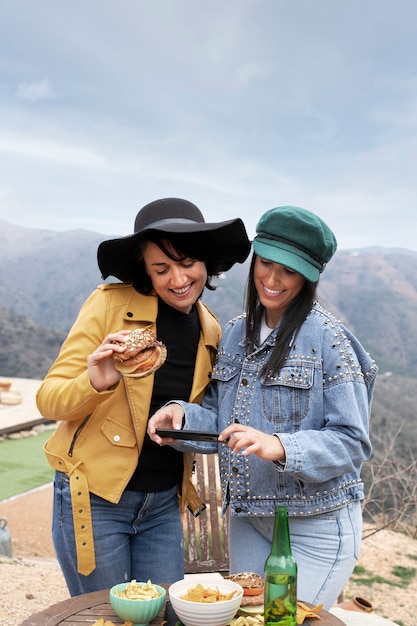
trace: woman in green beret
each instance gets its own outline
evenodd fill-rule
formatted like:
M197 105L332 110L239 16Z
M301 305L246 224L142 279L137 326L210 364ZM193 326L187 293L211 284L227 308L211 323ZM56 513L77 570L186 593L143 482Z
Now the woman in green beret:
M265 561L270 551L276 505L288 506L292 550L298 565L298 597L313 604L323 603L327 609L336 601L355 566L361 541L363 485L361 478L361 467L371 454L369 431L370 408L377 367L353 334L317 302L316 293L319 276L337 249L336 237L326 223L314 213L298 207L285 206L268 210L258 221L247 287L246 313L230 321L224 330L208 393L201 406L182 402L170 404L156 412L149 422L148 432L155 442L189 451L218 452L223 496L223 511L230 511L229 553L231 573L250 571L263 575ZM157 426L221 432L218 444L187 442L160 438L155 431Z

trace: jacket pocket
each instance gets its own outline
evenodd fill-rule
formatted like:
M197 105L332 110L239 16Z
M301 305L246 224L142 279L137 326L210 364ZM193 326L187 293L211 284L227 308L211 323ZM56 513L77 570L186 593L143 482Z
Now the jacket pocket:
M133 431L115 419L110 417L106 419L101 428L102 433L112 445L120 447L131 448L135 447L136 443L136 439Z
M284 366L278 376L267 378L262 384L262 402L263 412L267 419L274 423L274 432L294 432L299 430L302 420L307 414L309 409L311 392L314 380L314 364L300 363Z
M214 366L211 377L211 381L217 381L218 406L225 402L229 402L233 406L237 383L233 384L233 380L239 376L242 368L242 363L241 359L229 357L223 355L218 357Z

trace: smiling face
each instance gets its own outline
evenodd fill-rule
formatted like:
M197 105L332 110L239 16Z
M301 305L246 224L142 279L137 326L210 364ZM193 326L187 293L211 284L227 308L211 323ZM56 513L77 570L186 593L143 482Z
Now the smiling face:
M274 328L293 300L299 294L303 287L306 279L298 273L286 267L258 256L256 256L253 276L255 285L260 302L265 309L267 327Z
M207 272L205 264L201 261L187 257L178 261L171 259L153 242L147 242L144 247L142 253L147 272L152 282L154 290L159 297L168 305L183 313L189 313L203 291L207 278ZM168 252L178 256L175 250L165 243Z

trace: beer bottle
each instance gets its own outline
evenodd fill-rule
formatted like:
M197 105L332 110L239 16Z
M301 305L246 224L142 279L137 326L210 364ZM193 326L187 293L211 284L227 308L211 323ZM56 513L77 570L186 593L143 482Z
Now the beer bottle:
M288 510L286 506L276 506L274 529L271 552L266 561L265 566L264 601L264 624L268 626L296 626L297 578L297 565L291 551L288 517Z

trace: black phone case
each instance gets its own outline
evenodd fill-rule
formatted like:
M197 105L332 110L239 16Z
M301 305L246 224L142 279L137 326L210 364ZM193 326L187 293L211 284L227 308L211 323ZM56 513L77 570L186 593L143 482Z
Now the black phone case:
M181 440L199 441L210 442L217 442L219 434L217 433L200 431L190 430L159 429L155 429L157 434L162 437L168 437Z

